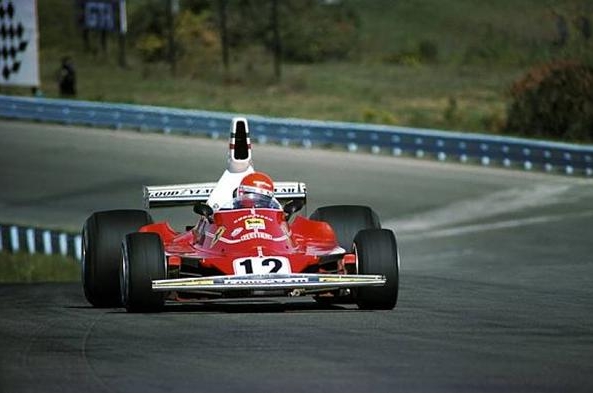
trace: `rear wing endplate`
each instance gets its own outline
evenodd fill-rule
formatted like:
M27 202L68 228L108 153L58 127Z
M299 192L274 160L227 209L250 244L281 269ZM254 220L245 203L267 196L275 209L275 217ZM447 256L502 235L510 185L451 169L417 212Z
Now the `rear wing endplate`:
M171 185L149 186L144 186L144 202L145 208L172 207L189 205L193 205L199 202L206 202L217 184L215 181L208 183L200 183ZM301 200L306 204L306 187L305 183L297 182L275 182L275 196L283 206L287 202L293 200Z

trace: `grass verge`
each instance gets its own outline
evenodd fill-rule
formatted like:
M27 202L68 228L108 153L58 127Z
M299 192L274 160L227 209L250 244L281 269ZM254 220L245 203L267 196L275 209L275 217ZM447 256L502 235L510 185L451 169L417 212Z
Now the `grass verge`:
M80 264L72 258L59 255L53 255L49 256L40 254L34 254L20 253L12 254L5 252L0 252L0 283L24 283L47 282L72 282L79 281L81 276Z

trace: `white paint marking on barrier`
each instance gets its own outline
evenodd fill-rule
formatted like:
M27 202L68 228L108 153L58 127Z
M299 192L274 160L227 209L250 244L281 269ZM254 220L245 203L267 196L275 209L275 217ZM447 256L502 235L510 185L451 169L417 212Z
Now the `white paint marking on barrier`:
M381 148L379 146L375 145L373 145L371 149L372 154L379 154L381 152Z
M511 165L511 160L507 158L506 157L503 161L503 165L506 167L510 167Z
M281 141L281 145L285 147L289 146L290 144L290 140L286 138L283 138Z
M35 236L34 229L30 228L29 227L26 231L26 237L27 247L30 254L32 254L36 253L35 240Z
M312 147L312 143L311 140L307 139L306 139L302 141L302 146L306 149L310 149Z
M461 156L460 154L460 160L462 163L466 163L468 159L468 158L466 154L462 154Z
M219 132L212 132L210 135L211 138L214 139L218 139L220 135L219 136Z
M574 171L574 168L572 166L568 165L567 164L565 171L567 175L573 175Z
M416 153L416 157L419 158L423 158L425 154L423 150L417 150Z
M586 170L585 171L587 176L592 176L593 174L593 169L591 168L586 168Z
M490 164L490 158L486 156L483 156L481 160L481 164L484 166L489 166Z
M553 166L549 163L546 163L544 167L545 171L547 172L551 172L553 170Z
M441 161L445 161L447 156L446 155L444 152L439 152L437 156L438 160Z
M67 254L67 234L63 233L59 234L59 242L60 254L62 254L64 256L68 255Z
M401 148L393 148L392 150L392 154L395 156L401 156L402 154L403 153Z
M533 167L531 162L529 161L525 161L524 164L524 168L526 171L530 171Z
M51 255L53 252L51 240L51 233L49 230L45 230L47 231L44 231L42 236L43 240L43 244L44 254L49 255Z
M18 252L20 249L20 244L18 234L18 227L16 226L11 226L10 229L10 238L11 248L13 252Z
M349 143L347 146L348 151L351 152L355 152L359 149L358 148L357 144L353 143Z
M75 254L77 260L80 261L82 257L82 239L80 235L78 235L74 238L74 242Z

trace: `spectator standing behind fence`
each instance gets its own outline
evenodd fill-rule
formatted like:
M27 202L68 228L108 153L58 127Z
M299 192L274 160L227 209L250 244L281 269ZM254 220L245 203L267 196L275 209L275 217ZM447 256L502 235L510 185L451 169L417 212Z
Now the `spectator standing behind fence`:
M60 95L63 96L76 96L76 72L71 57L63 57L60 69L58 73L58 80Z

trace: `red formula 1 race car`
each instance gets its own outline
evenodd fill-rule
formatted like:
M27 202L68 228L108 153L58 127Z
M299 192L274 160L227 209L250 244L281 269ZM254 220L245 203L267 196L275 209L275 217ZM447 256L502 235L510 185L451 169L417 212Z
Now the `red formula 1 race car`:
M363 206L331 206L318 208L308 219L298 214L306 202L306 185L298 182L273 182L266 174L254 172L247 119L234 118L231 127L228 167L218 182L145 187L145 206L149 208L191 205L199 217L196 225L183 232L174 231L167 222L155 223L145 210L121 210L96 212L86 220L82 234L82 271L84 292L88 301L95 307L115 307L123 305L129 312L162 310L167 301L198 301L217 298L296 296L311 295L319 302L352 302L365 309L393 309L397 303L399 276L399 256L395 236L391 230L381 229L378 217L370 208Z

